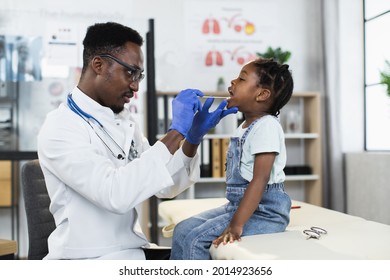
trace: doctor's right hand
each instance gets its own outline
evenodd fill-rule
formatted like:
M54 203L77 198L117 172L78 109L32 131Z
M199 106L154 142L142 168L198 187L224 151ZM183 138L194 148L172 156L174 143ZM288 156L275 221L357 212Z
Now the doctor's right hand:
M205 95L200 91L196 89L187 89L182 91L176 96L172 102L172 122L169 130L176 130L186 138L188 132L191 127L195 113L201 110L202 104L199 99L199 96Z

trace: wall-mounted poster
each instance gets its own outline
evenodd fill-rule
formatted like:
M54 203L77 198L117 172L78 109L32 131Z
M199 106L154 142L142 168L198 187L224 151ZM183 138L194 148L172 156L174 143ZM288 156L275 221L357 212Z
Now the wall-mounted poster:
M183 2L183 25L172 27L172 32L177 34L177 41L163 41L166 39L161 37L159 46L156 50L157 77L156 84L158 89L164 91L178 90L188 87L196 87L207 91L226 90L232 78L237 75L242 66L247 62L255 58L257 52L263 52L271 45L280 45L280 39L275 32L280 24L275 19L278 13L278 5L271 1L261 0L253 1L249 0L237 1L205 1L191 0Z

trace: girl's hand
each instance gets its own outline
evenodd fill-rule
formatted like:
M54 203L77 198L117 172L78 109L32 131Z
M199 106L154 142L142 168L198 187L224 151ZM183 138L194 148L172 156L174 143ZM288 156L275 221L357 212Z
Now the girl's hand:
M215 248L217 248L221 243L224 245L226 245L228 243L232 243L235 241L241 241L242 227L236 227L228 226L221 235L212 242Z

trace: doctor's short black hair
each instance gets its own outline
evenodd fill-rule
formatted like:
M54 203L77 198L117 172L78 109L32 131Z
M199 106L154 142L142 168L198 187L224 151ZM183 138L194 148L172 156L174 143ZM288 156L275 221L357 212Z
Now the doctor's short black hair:
M83 53L83 69L87 66L90 60L95 56L99 54L105 53L114 54L120 51L128 41L136 44L141 47L143 43L143 37L135 30L131 28L115 22L107 22L105 23L97 23L93 25L88 27L85 37L83 41L84 48Z

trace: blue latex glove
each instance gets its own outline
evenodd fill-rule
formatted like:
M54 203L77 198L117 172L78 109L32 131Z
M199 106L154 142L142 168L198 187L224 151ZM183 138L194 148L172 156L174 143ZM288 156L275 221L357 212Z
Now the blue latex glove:
M219 122L223 118L228 115L233 113L237 113L238 109L237 107L233 107L228 109L224 109L228 103L227 99L222 101L214 112L209 112L210 107L214 101L214 97L209 97L205 102L202 109L196 114L193 121L192 126L188 133L186 138L189 143L196 144L200 144L205 134L207 134L209 130L215 127Z
M182 134L185 138L188 132L191 127L195 113L202 109L202 104L199 99L199 96L205 95L200 91L196 89L187 89L182 91L173 99L172 104L172 122L169 130L175 130Z

